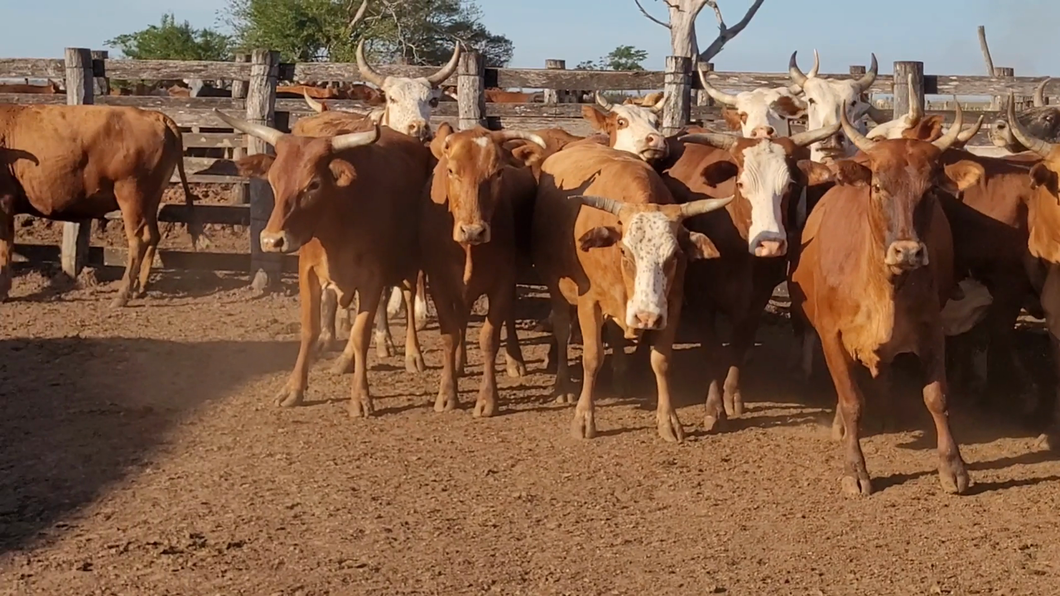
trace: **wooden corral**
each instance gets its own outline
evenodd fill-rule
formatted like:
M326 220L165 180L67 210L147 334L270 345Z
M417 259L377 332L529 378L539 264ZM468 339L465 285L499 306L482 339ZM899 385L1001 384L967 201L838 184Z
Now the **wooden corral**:
M200 207L200 220L206 224L247 226L250 230L249 245L244 255L159 251L162 266L180 268L253 271L256 275L255 284L263 284L291 266L292 258L281 259L261 252L257 236L271 209L272 199L268 184L236 176L231 159L268 150L264 143L232 131L212 113L217 108L285 130L313 112L302 99L277 99L277 87L282 81L356 83L364 81L354 63L313 63L281 64L277 53L260 49L229 62L108 59L106 53L70 48L63 59L0 59L0 79L48 79L64 82L66 94L0 94L0 103L32 104L61 103L135 106L167 113L184 131L185 163L190 183L236 186L234 204ZM566 70L562 60L550 60L544 69L485 68L479 54L466 52L455 75L456 101L442 101L434 111L433 127L445 121L464 129L480 124L493 128L531 129L557 127L579 135L592 133L576 102L584 93L668 90L662 122L667 134L690 122L711 127L722 120L719 108L703 93L689 58L668 57L666 71L623 72ZM1017 95L1031 97L1041 78L1011 76L1011 69L996 68L997 77L925 75L922 63L894 63L897 72L913 72L920 95L999 97L1013 90ZM105 94L114 82L184 80L231 81L231 97L128 96ZM87 225L67 224L61 260L67 273L75 274L84 263L124 263L124 249L88 250ZM789 85L788 73L725 72L705 63L708 80L717 88L731 92ZM487 88L544 90L542 103L489 103L484 92ZM900 107L905 105L905 79L901 76L896 90L894 76L880 74L868 91L869 95L894 94ZM54 247L16 245L15 251L27 258L57 260L61 253ZM378 66L383 75L422 76L436 72L436 67L398 66ZM368 112L371 107L360 101L326 100L330 108ZM163 205L161 221L186 222L184 207ZM941 114L950 122L953 112L932 110L929 104L927 114ZM970 145L985 145L985 129ZM1000 112L979 109L990 121ZM864 66L853 65L850 74L864 73ZM846 78L850 73L836 73L824 77Z

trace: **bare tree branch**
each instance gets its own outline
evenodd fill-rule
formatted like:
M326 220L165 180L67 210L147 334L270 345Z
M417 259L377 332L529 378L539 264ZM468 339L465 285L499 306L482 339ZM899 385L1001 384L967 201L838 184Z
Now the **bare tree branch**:
M978 28L978 37L985 62L987 71L987 76L993 77L995 74L994 65L986 37L985 26L980 25Z
M704 51L700 53L698 58L700 62L708 62L722 50L725 44L739 34L747 25L755 15L762 4L764 0L755 0L742 19L736 24L730 28L726 26L722 18L720 10L717 5L716 0L706 0L706 4L712 7L716 15L719 22L719 35Z
M651 21L666 28L670 28L669 24L658 19L649 14L643 6L639 0L634 0L637 6L645 17Z

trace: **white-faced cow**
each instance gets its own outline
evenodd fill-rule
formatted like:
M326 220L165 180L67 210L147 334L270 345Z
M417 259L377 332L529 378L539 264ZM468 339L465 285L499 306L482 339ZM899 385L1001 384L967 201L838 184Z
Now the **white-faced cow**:
M700 68L699 77L704 90L718 103L728 107L721 112L730 129L740 130L743 136L749 138L767 138L786 135L790 129L790 121L800 118L807 113L807 103L788 88L759 88L734 94L728 94L717 89L710 84L704 72Z

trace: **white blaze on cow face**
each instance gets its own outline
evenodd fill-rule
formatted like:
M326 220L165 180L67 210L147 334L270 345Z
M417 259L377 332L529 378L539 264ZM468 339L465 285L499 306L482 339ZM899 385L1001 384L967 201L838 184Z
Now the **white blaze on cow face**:
M772 142L762 141L743 150L743 166L737 180L739 193L751 205L751 222L748 235L750 253L760 257L778 257L786 254L787 235L783 223L782 205L784 196L792 181L787 155L783 147Z
M626 304L625 322L628 329L664 329L667 323L669 286L675 272L677 252L679 247L675 232L675 223L662 212L648 212L635 213L626 224L620 245L623 255L623 270L633 268L632 292Z

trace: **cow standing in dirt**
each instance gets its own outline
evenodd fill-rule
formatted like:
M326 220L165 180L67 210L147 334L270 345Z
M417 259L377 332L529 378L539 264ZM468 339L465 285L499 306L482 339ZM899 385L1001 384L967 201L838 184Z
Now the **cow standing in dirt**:
M162 113L130 107L37 105L29 106L0 106L0 279L0 301L8 295L11 283L10 263L14 232L14 215L25 214L61 221L77 221L101 217L120 208L129 246L127 265L114 306L125 306L131 298L144 296L156 249L161 238L157 221L158 206L175 168L179 173L191 221L188 225L195 246L199 246L200 229L194 218L193 199L184 172L182 134L172 119Z

